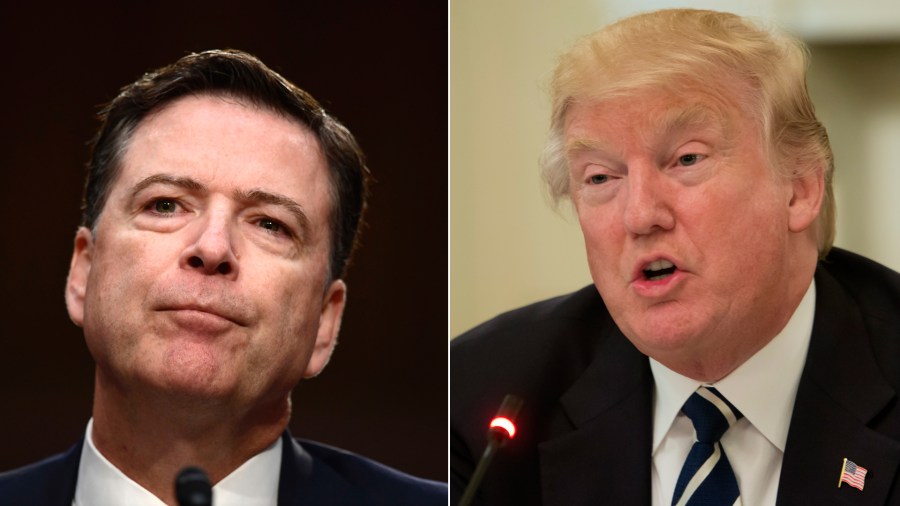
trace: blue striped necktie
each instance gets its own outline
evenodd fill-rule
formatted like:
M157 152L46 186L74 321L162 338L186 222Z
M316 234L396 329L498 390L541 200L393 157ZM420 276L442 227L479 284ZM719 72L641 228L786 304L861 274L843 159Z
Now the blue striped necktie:
M696 434L696 440L690 451L677 481L672 506L729 506L740 504L739 499L740 494L734 472L719 441L724 433L740 419L744 416L714 388L701 386L684 404L682 412L692 420Z

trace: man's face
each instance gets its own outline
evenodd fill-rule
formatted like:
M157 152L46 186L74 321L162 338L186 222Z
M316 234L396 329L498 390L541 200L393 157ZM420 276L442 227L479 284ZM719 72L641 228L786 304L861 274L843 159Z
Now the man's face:
M634 96L574 104L567 113L564 135L571 176L570 189L584 236L590 269L595 283L619 328L641 351L666 363L719 356L726 361L758 350L782 328L794 308L786 307L788 279L792 277L792 231L803 231L809 223L801 223L794 208L796 184L773 174L756 121L735 107L737 96L726 94L724 99L695 90L677 94L658 90L642 92Z
M144 119L134 132L93 235L83 227L78 233L67 289L67 301L71 318L84 328L87 344L98 366L98 374L124 391L137 387L207 399L219 399L242 406L261 401L282 402L300 377L316 375L326 363L336 339L346 293L342 281L328 282L330 187L326 164L314 135L292 120L229 98L198 96L179 99Z

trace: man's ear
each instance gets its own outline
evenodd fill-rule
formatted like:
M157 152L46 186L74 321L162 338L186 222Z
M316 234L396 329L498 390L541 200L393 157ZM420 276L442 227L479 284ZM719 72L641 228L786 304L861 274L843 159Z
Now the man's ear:
M87 227L79 227L75 237L73 254L71 259L70 268L66 284L65 296L68 312L71 319L77 326L83 326L85 297L87 281L91 266L93 245L93 234Z
M323 303L315 345L304 375L305 378L310 378L319 374L327 364L336 345L346 300L347 288L344 282L338 279L332 282L325 295Z
M823 199L825 185L824 180L824 169L821 164L807 172L790 180L791 190L791 198L789 204L789 228L791 232L799 233L804 231L814 224L819 214Z

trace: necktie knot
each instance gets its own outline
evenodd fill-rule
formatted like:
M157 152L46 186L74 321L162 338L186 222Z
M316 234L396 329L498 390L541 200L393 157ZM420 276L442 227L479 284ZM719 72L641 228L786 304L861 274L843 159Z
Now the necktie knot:
M682 409L683 413L690 418L694 426L699 442L712 444L718 441L731 426L743 417L739 410L724 398L715 388L701 386L685 403Z

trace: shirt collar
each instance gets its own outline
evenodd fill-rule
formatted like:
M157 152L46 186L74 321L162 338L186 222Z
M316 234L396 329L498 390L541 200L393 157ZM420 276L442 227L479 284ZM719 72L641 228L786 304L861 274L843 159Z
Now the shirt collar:
M805 361L812 330L815 308L815 285L813 281L784 329L765 346L726 377L712 385L740 410L750 423L777 448L783 452L787 437L794 401ZM650 363L655 385L654 406L653 453L655 453L687 399L702 383L674 372L651 358Z
M96 448L92 439L93 419L88 422L84 443L81 454L73 506L112 506L126 504L133 506L166 506L162 501L123 473L106 459ZM282 455L282 440L279 436L275 443L240 466L213 487L214 504L218 506L273 506L277 504L278 485Z

